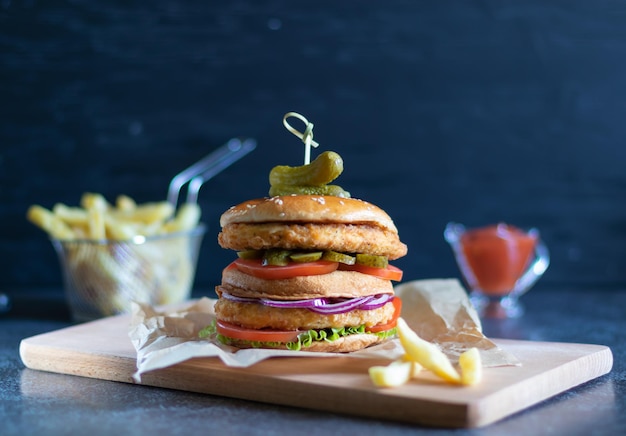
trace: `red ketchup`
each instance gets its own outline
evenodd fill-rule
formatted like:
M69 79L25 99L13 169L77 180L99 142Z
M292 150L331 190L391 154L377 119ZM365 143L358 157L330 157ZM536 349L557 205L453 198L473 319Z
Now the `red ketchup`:
M470 282L473 275L474 283L469 283L471 287L476 288L486 295L501 296L509 294L514 288L516 282L526 270L533 256L537 239L537 234L529 234L513 226L505 224L498 224L466 231L461 237L460 241L470 274L466 274Z

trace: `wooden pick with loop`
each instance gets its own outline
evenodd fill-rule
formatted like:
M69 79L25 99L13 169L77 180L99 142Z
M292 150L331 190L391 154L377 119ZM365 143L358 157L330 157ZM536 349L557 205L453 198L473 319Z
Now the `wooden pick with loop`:
M295 112L289 112L283 116L283 123L286 129L293 134L302 140L305 145L305 153L304 164L307 165L310 163L310 150L311 146L316 147L320 145L313 140L313 132L312 132L314 125L308 121L305 117ZM304 132L300 132L290 125L287 120L290 116L296 118L300 120L305 124L305 128Z

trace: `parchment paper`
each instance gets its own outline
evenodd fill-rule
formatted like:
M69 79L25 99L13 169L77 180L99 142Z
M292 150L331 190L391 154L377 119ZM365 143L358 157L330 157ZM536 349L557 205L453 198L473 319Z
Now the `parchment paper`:
M198 333L215 319L213 307L216 299L202 298L180 309L160 310L145 304L134 303L129 336L137 352L137 370L133 377L139 382L143 373L173 365L197 357L219 357L225 365L236 367L246 367L268 358L279 356L304 357L336 357L337 353L326 353L284 350L252 349L237 349L209 339L199 339ZM456 363L460 354L468 348L475 347L480 350L483 366L521 365L519 360L484 336L478 315L468 299L466 292L457 279L431 279L408 282L395 286L395 294L403 299L402 317L420 337L438 345L451 360ZM405 354L397 338L363 350L344 354L356 358L382 358L396 359Z

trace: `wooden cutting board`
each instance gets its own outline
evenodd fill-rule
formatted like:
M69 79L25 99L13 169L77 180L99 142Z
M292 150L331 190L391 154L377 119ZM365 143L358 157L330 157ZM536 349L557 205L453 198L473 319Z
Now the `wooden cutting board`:
M478 386L466 387L449 385L428 378L415 380L401 387L383 389L374 387L369 379L368 368L376 364L387 364L388 361L350 358L341 356L329 358L275 358L266 360L248 368L229 368L217 358L194 359L174 366L144 374L140 384L305 408L429 426L452 427L478 427L490 424L557 394L609 372L613 362L611 350L602 345L495 340L502 348L511 352L522 362L522 366L485 368L483 381ZM129 316L116 316L23 339L20 346L20 355L27 368L121 382L134 383L132 376L136 369L136 353L128 337Z

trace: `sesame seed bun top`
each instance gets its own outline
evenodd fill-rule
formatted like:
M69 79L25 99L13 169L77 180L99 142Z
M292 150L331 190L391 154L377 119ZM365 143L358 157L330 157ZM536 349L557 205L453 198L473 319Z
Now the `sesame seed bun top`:
M367 224L374 225L398 234L397 229L388 214L377 206L368 202L359 199L331 196L309 195L290 195L250 200L232 207L222 214L220 221L221 227L236 223L300 222L313 223L328 223Z

